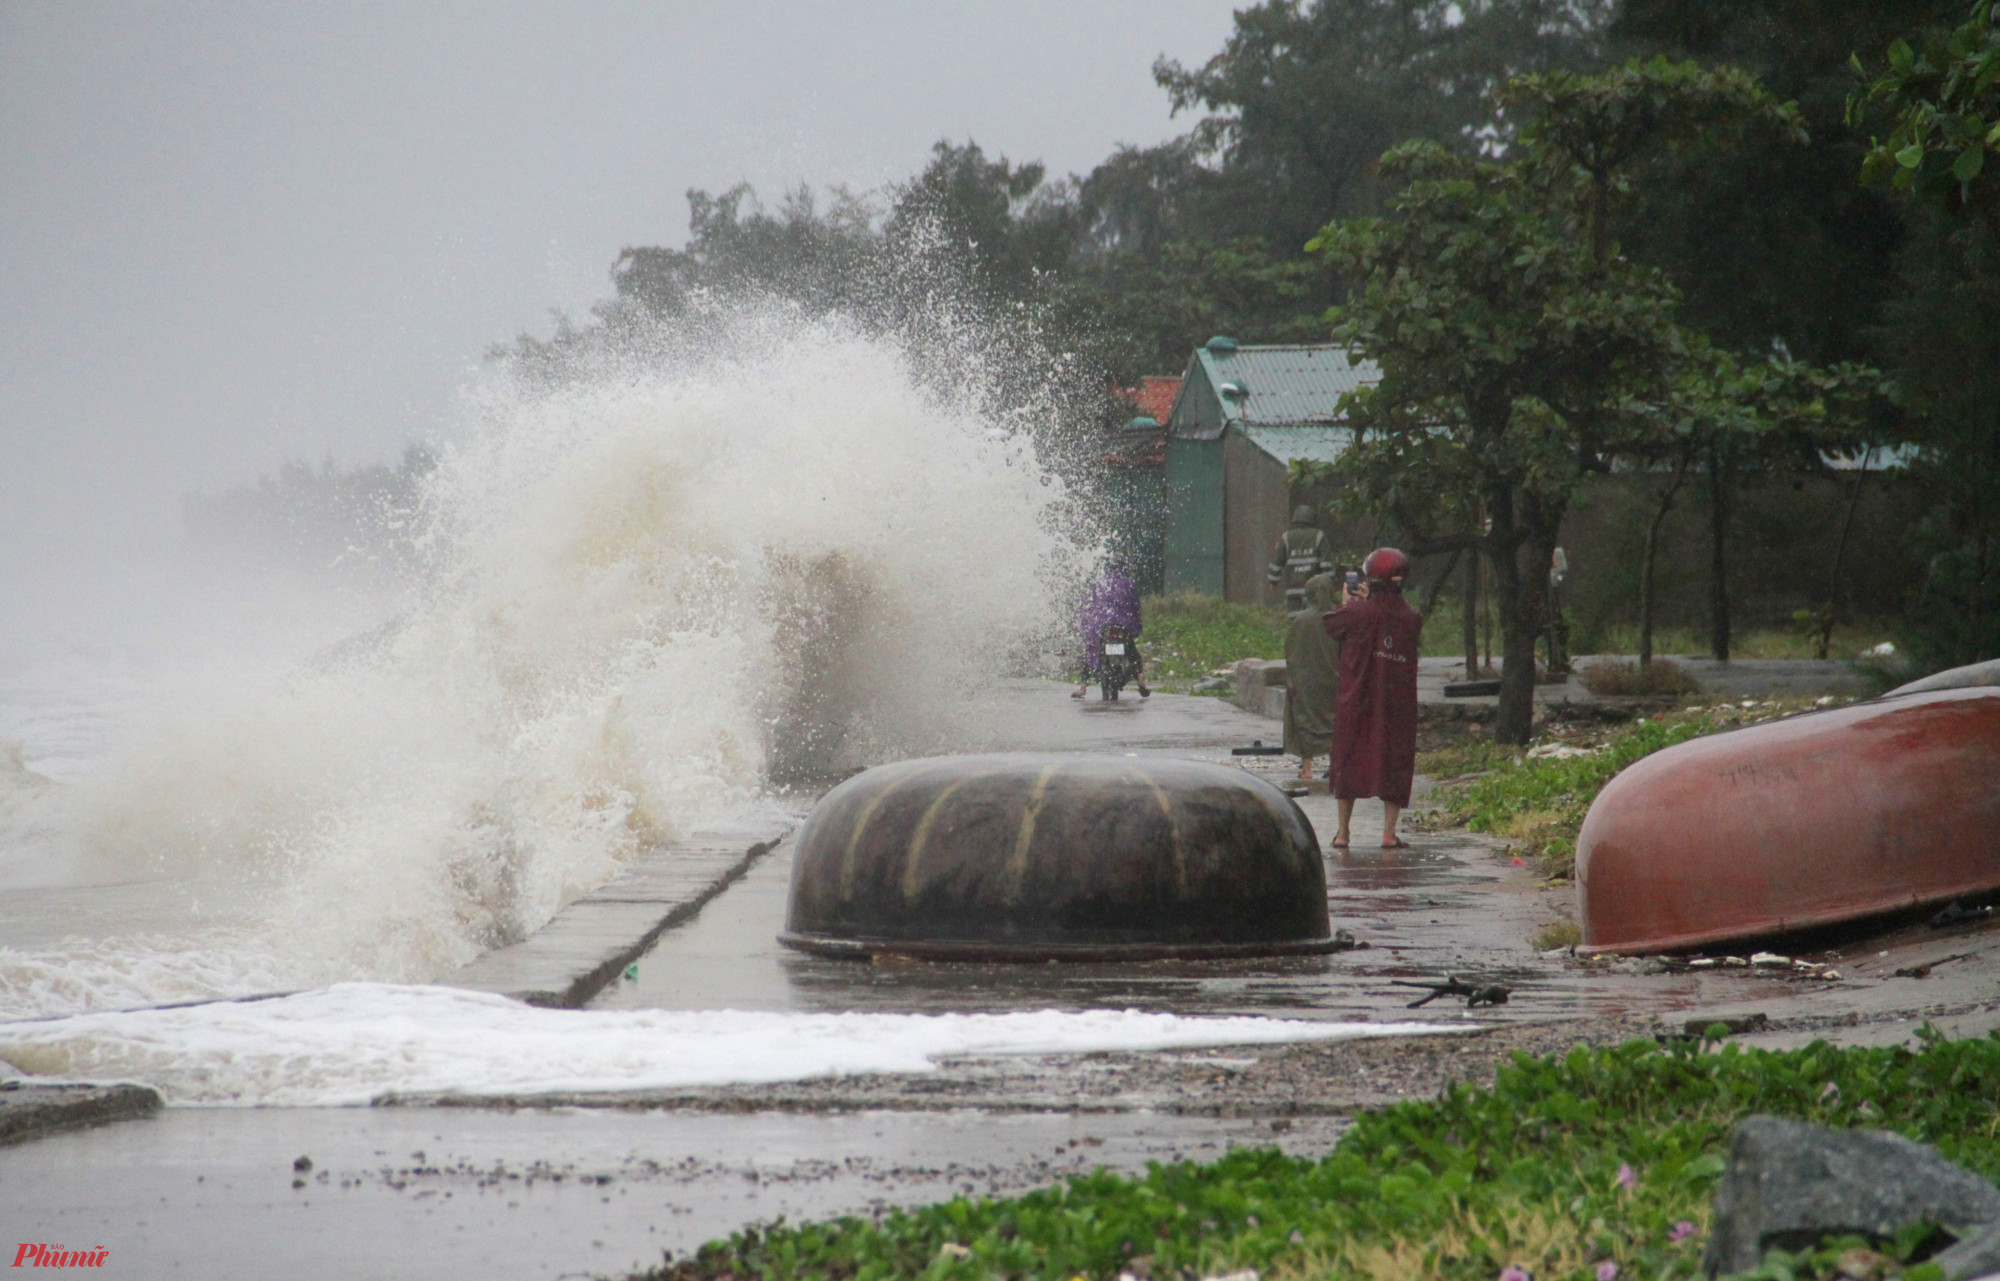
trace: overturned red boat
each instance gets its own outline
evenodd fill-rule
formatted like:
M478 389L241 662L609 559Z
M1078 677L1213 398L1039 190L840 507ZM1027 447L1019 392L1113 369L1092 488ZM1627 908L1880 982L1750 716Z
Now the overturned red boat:
M1576 862L1583 952L1655 953L1680 951L1851 921L2000 889L2000 688L1988 686L1909 693L1696 739L1639 760L1602 789L1580 832Z

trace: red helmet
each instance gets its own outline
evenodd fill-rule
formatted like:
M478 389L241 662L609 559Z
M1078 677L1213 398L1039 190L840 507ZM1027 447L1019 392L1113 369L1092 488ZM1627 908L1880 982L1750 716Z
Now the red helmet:
M1362 572L1369 581L1384 581L1408 577L1410 570L1410 560L1402 551L1384 546L1375 550L1365 559Z

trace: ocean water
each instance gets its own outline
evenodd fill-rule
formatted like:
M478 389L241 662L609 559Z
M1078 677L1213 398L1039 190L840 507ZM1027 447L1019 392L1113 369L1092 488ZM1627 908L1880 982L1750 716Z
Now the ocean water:
M839 323L747 312L713 319L697 357L604 367L596 377L540 390L501 372L467 393L463 429L442 450L412 542L421 572L390 593L321 600L296 581L107 591L77 620L38 634L31 619L0 642L0 1019L33 1018L354 982L423 984L531 931L646 848L696 827L800 802L779 787L897 755L949 749L969 735L965 697L1047 627L1089 551L1055 532L1067 494L1031 448L1036 406L997 410L974 360L952 367Z

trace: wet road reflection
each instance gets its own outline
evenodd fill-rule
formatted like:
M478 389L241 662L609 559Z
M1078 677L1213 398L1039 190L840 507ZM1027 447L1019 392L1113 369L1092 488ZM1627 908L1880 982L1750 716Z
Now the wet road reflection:
M1433 981L1451 972L1515 989L1508 1006L1466 1011L1461 1000L1443 999L1423 1007L1426 1018L1488 1022L1649 1010L1663 1012L1716 1001L1716 977L1653 975L1640 980L1537 957L1523 942L1536 908L1531 896L1501 885L1505 872L1482 846L1461 850L1441 841L1428 849L1335 853L1327 862L1333 920L1370 944L1366 949L1320 957L1225 961L1024 965L837 961L795 953L774 941L784 922L791 859L783 845L693 921L667 935L635 968L592 1001L592 1008L744 1009L811 1012L1001 1012L1009 1010L1119 1008L1201 1015L1247 1014L1329 1020L1395 1020L1420 993L1394 981Z

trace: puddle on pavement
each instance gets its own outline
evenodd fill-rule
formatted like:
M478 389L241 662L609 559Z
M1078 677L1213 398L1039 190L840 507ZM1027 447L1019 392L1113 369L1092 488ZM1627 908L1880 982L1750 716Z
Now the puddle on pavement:
M1439 885L1455 880L1460 865L1447 854L1418 848L1406 850L1378 850L1356 849L1332 853L1328 859L1327 870L1330 892L1342 889L1371 890L1415 888Z

